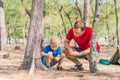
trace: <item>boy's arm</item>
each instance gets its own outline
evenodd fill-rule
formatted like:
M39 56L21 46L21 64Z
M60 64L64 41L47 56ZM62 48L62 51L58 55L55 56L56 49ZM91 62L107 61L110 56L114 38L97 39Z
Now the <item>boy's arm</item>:
M61 57L60 55L55 56L57 57L53 57L53 60L59 61Z
M46 56L47 57L49 55L43 52L41 52L40 55L42 56Z
M40 56L45 56L51 58L52 60L53 57L52 52L47 54L43 52L39 53L42 55Z

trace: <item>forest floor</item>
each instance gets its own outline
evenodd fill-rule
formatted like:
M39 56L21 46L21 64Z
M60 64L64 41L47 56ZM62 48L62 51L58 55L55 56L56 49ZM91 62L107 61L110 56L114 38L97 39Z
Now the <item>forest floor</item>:
M8 52L10 53L10 57L8 59L4 59L3 56L4 55L8 53L5 51L0 51L0 80L120 80L120 66L118 65L106 65L100 64L98 63L99 59L97 62L97 69L100 71L96 73L90 73L89 68L89 64L87 60L81 59L80 60L82 63L84 67L84 71L73 71L69 69L75 65L67 59L66 58L64 62L63 63L63 67L67 70L63 71L58 71L56 70L56 66L52 69L54 70L44 71L36 70L33 75L29 75L27 70L17 70L17 69L21 64L22 63L25 51L25 46L21 44L22 45L18 45L20 46L20 50L14 50L15 46L14 44L10 44L9 46L8 44ZM113 55L116 50L116 48L114 47L106 48L108 47L101 47L101 52L99 58L106 59L110 60L111 56Z

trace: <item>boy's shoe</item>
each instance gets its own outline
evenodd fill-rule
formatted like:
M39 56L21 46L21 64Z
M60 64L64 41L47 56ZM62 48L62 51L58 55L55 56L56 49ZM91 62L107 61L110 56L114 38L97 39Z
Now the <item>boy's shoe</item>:
M81 71L85 69L82 67L82 64L78 65L75 65L73 69L72 67L71 69L76 70L81 70Z
M57 70L61 71L65 69L61 66L57 66Z
M49 66L45 66L50 70L51 70L53 69Z

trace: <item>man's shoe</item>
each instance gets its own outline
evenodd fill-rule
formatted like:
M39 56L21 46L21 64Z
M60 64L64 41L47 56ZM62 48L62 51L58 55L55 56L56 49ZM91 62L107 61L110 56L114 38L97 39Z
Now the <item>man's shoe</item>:
M81 71L85 69L82 67L82 64L78 65L75 65L73 69L72 67L71 69L76 70L81 70Z
M65 69L61 66L57 66L57 70L61 71Z

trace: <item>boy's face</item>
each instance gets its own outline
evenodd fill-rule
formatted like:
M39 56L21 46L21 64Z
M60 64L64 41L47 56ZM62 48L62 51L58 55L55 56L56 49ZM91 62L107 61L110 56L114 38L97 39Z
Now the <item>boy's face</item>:
M50 45L52 50L56 50L58 46L58 44L52 44Z

